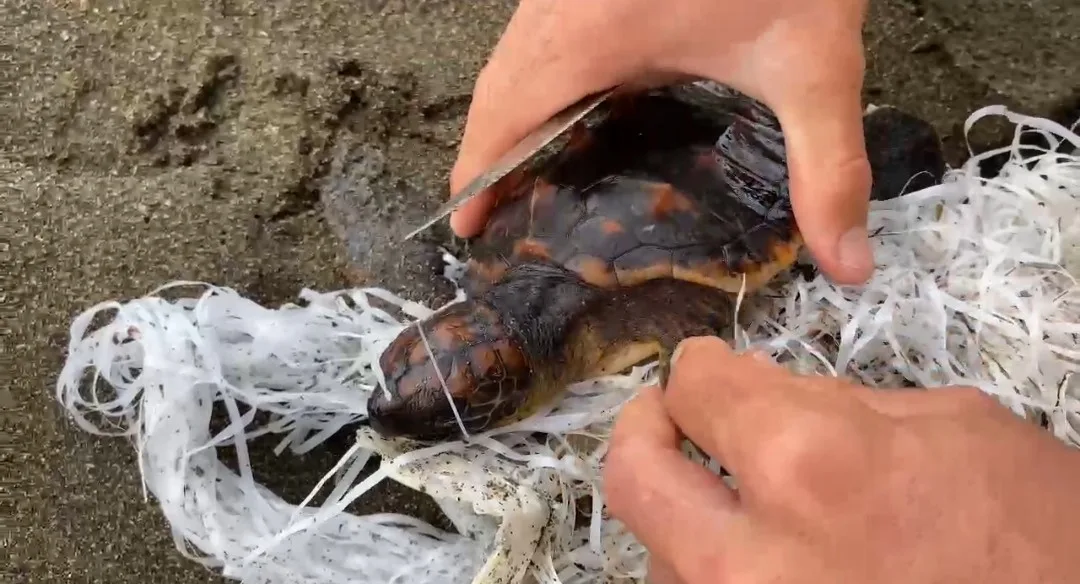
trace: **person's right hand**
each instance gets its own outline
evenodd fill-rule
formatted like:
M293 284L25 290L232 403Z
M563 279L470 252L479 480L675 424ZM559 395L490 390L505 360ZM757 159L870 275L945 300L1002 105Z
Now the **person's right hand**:
M654 86L687 79L709 79L726 84L767 104L778 116L785 138L795 219L808 248L826 276L842 284L860 284L868 278L874 265L866 231L871 176L864 145L861 96L864 68L862 29L867 0L522 0L476 83L457 162L450 180L450 192L455 195L534 128L584 96L618 86ZM495 202L490 190L471 200L451 215L451 225L457 236L472 237L481 231Z
M1044 430L1023 421L976 388L879 391L834 378L797 376L766 359L736 354L717 338L697 338L683 342L665 392L649 388L624 408L617 422L606 459L604 482L609 511L629 528L650 551L650 580L656 584L778 584L840 582L888 584L939 583L1015 584L1019 582L1064 583L1080 579L1080 504L1080 451L1067 447ZM684 436L721 462L738 483L738 491L730 490L717 476L685 457L678 448Z

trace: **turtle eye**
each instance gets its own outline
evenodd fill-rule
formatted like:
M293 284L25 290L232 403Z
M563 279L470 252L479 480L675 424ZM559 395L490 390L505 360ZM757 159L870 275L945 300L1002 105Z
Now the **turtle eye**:
M381 355L380 360L388 390L376 389L368 400L369 422L375 430L387 437L398 436L427 441L462 437L462 429L470 435L493 428L514 415L525 401L530 372L524 352L513 340L491 307L479 301L471 300L455 304L402 331Z

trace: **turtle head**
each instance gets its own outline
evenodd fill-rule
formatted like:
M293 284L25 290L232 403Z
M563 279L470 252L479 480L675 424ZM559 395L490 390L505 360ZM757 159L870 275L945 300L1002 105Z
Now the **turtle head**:
M393 340L380 357L380 366L385 376L386 388L375 388L368 402L369 424L385 437L402 437L425 442L460 438L462 426L468 434L480 433L517 417L527 403L532 375L526 351L503 324L497 311L483 301L468 300L452 305L405 329Z

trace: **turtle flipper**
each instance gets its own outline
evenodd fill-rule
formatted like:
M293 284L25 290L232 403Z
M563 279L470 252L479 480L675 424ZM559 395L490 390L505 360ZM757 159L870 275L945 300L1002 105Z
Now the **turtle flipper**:
M572 335L567 339L568 355L588 365L584 374L588 376L614 374L640 363L656 360L658 364L659 384L663 389L669 381L672 357L678 345L685 339L698 336L730 337L734 315L734 299L729 295L710 286L675 279L657 279L607 291L596 297L587 311L583 312L574 325Z
M661 348L658 357L658 366L659 386L661 390L666 390L667 385L670 378L671 368L671 362L674 352L674 350L665 346Z

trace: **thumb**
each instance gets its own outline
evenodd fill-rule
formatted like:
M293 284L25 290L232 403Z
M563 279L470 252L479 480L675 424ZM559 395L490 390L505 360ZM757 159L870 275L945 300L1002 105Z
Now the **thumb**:
M809 250L829 277L840 284L859 284L869 278L874 266L866 228L871 180L870 168L865 149L861 92L864 70L861 36L847 39L834 37L823 58L820 53L787 62L790 73L781 84L762 87L764 100L774 111L782 126L787 152L793 208L797 223ZM814 63L798 63L808 58L814 59Z
M574 3L523 2L519 5L476 82L457 159L450 176L450 190L455 194L483 172L529 133L565 108L589 94L608 89L618 84L618 70L609 60L598 58L603 52L596 46L590 46L595 54L583 55L566 49L582 44L574 42L587 32L578 21L588 19L576 14ZM458 236L469 237L481 231L496 198L489 188L458 209L451 217L451 227Z
M507 80L516 78L498 69L486 69L485 76L478 81L457 160L451 173L450 182L451 192L456 194L475 178L488 170L499 158L533 130L571 104L592 93L608 89L612 84L565 82L566 75L562 69L554 65L511 85ZM498 182L460 207L451 217L451 227L458 236L469 237L483 229L489 213L497 200L494 189L500 188Z

